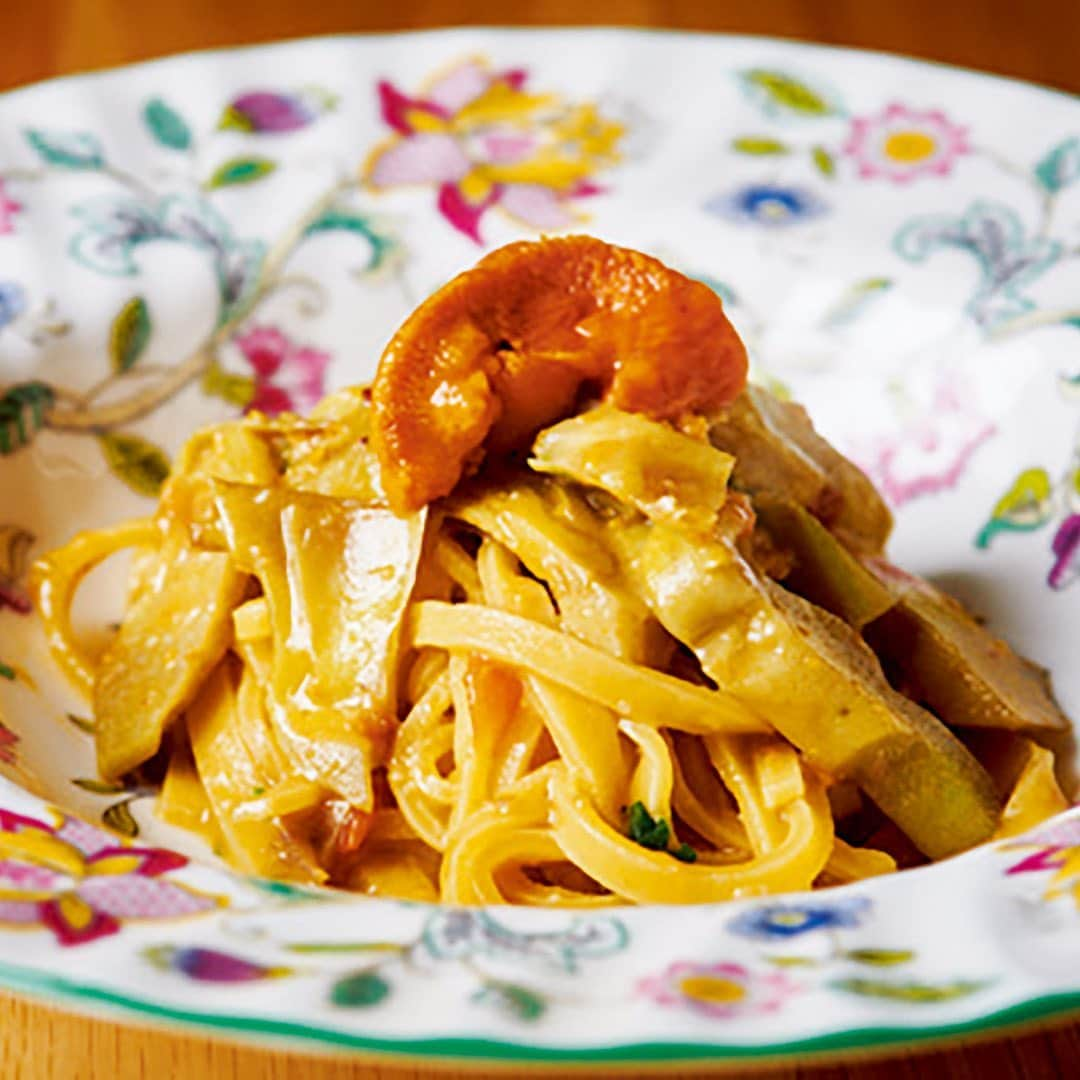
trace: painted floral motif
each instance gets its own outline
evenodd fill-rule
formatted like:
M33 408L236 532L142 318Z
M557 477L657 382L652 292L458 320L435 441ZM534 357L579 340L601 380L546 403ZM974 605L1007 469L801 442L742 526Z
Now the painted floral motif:
M852 158L862 179L884 178L896 183L908 183L921 176L943 176L949 173L960 156L969 152L966 129L951 122L940 109L920 111L899 103L891 103L879 114L853 118L849 138L842 152Z
M245 411L258 411L271 416L285 411L304 413L314 406L325 393L325 374L331 358L329 354L311 347L297 345L276 327L253 325L236 335L234 341L254 373L251 394Z
M1062 475L1056 481L1044 467L1029 468L1022 471L993 507L989 519L979 532L975 541L977 548L986 549L1000 534L1032 532L1041 529L1060 516L1058 525L1050 542L1050 566L1046 576L1047 584L1054 590L1063 590L1080 578L1080 434L1078 434L1072 460ZM1072 395L1063 387L1066 398Z
M1080 514L1072 513L1063 520L1051 544L1054 560L1048 575L1048 584L1055 589L1062 589L1080 577Z
M855 456L863 469L893 505L899 507L916 498L948 490L957 484L977 450L996 433L995 425L982 415L954 378L946 376L937 386L928 409L917 412L897 429L867 447L855 449Z
M208 200L199 196L169 195L155 202L128 195L97 196L72 211L82 224L71 243L72 255L90 269L113 276L133 276L139 271L133 255L146 243L165 241L186 244L208 253L213 259L220 286L223 311L226 315L246 298L254 284L266 247L259 241L235 237L228 223Z
M220 984L248 983L271 978L281 978L293 974L293 969L285 966L267 965L216 949L193 946L179 946L165 945L146 948L142 954L146 960L159 969L179 973L195 981Z
M258 134L288 134L310 126L323 113L334 107L336 100L331 94L318 88L306 88L295 93L285 93L263 90L250 91L237 96L226 106L218 126L222 129Z
M976 157L1030 186L1038 210L1028 220L1014 207L987 196L974 200L964 210L920 214L903 224L891 239L894 253L910 264L924 265L940 252L962 252L974 259L979 274L963 312L989 342L1051 326L1080 327L1080 307L1039 308L1031 290L1080 254L1080 246L1055 217L1060 198L1080 180L1080 136L1071 135L1050 146L1032 165L969 141L967 127L938 108L921 108L895 100L876 112L854 115L845 140L834 143L835 120L848 114L837 95L808 80L777 69L753 68L735 73L742 90L774 126L764 131L741 131L730 140L730 149L746 161L803 158L823 181L886 179L901 187L923 177L945 178L964 156ZM935 390L916 403L894 393L893 422L881 425L881 435L867 444L846 447L895 506L955 488L979 450L996 435L996 426L980 406L978 394L943 367ZM1034 531L1056 520L1046 581L1056 591L1080 579L1080 458L1053 480L1045 467L1025 468L1000 498L976 538L976 547L987 548L1000 533ZM717 196L705 205L706 211L746 224L768 227L795 224L823 213L824 202L804 188L760 182ZM857 296L840 321L829 317L819 328L828 332L842 330L866 309L866 298L881 291ZM1059 381L1065 398L1074 401L1079 380L1062 374ZM745 311L754 332L762 332L766 323Z
M728 930L739 935L767 941L788 939L819 930L849 929L859 927L871 912L871 903L867 898L854 897L833 901L815 901L795 904L777 903L748 909L727 924Z
M842 111L834 95L789 72L767 67L756 67L740 70L737 74L738 83L743 92L766 116L784 121L814 119L834 115Z
M629 939L625 926L617 919L575 919L565 931L526 933L513 930L486 912L461 909L436 912L428 921L421 937L421 945L433 958L460 960L481 955L501 959L520 960L527 959L568 972L576 971L582 959L609 955L623 949Z
M759 959L779 969L797 969L810 977L825 976L817 985L829 990L849 995L923 1004L942 1002L975 993L989 984L982 979L927 980L919 977L909 969L918 959L917 951L906 947L849 944L843 932L858 929L869 923L874 904L868 897L843 897L835 900L819 899L796 902L774 902L748 909L727 923L729 932L774 946L783 943L789 947L783 952L763 951ZM800 949L802 937L825 931L824 951L817 943L809 951ZM908 977L898 979L882 973L893 968L904 968Z
M14 199L8 194L4 181L0 178L0 236L15 232L16 215L24 209L23 205Z
M703 207L707 212L736 222L775 227L791 226L819 217L827 211L827 204L808 188L764 183L746 185L712 199Z
M989 520L980 531L976 540L976 547L986 548L1000 532L1029 532L1040 528L1052 517L1054 508L1054 487L1048 472L1042 468L1029 468L1021 471L1011 485L994 506Z
M61 946L81 945L118 932L126 919L172 919L216 909L221 901L198 893L170 879L169 875L187 864L185 857L159 849L128 846L109 833L71 817L58 814L51 823L0 810L0 926L11 928L48 928Z
M94 435L110 471L132 491L154 497L170 466L165 450L125 427L163 407L190 383L237 406L269 413L310 408L322 395L329 355L291 340L278 330L252 321L265 298L283 288L303 290L299 312L310 317L326 302L322 284L302 272L283 273L292 254L311 237L339 233L367 247L367 262L353 272L360 278L386 267L400 247L387 229L348 203L360 184L359 178L335 184L312 201L305 214L272 243L238 234L206 193L257 182L277 171L279 161L246 153L216 164L209 177L191 175L189 193L157 195L147 182L112 162L101 139L87 131L29 129L23 134L44 168L30 176L38 180L50 170L99 173L114 188L70 208L75 225L68 248L72 257L90 271L113 277L135 277L142 271L137 258L148 244L182 244L205 256L216 279L219 297L215 330L189 354L170 368L141 364L156 329L146 297L130 296L114 317L109 334L110 374L96 382L90 394L36 380L4 387L0 393L0 456L27 447L43 428ZM284 94L260 90L236 96L225 109L223 125L251 133L281 134L305 127L335 103L323 90ZM20 334L37 346L69 330L48 301L26 317L28 301L19 285L0 282L0 329L20 319ZM197 133L180 110L160 96L145 99L140 113L144 132L164 151L193 151ZM233 342L252 372L251 377L226 373L221 353ZM193 152L184 159L194 171L201 157Z
M798 992L799 986L782 972L757 973L737 963L702 963L691 961L679 961L669 965L662 973L640 981L637 991L660 1005L685 1009L713 1019L730 1019L745 1015L778 1011L790 996Z
M1006 871L1008 875L1035 873L1051 873L1043 895L1044 900L1050 901L1069 895L1080 912L1080 817L1074 817L1052 822L1002 846L1004 851L1027 851L1020 860L1010 865Z
M534 1023L545 1014L560 992L544 985L545 976L582 974L586 962L602 959L626 949L630 935L621 919L569 917L563 928L521 932L486 911L435 909L428 913L414 934L402 941L322 940L275 944L272 931L260 925L244 933L247 940L303 958L303 968L201 946L161 945L142 950L142 956L155 966L198 982L236 984L300 974L314 974L311 965L331 976L327 998L336 1008L371 1009L391 999L400 985L420 972L426 980L441 972L473 980L476 986L467 999L516 1022ZM287 903L326 903L326 895L313 890L284 892L275 885L273 894ZM493 972L512 968L522 981L510 982ZM344 960L351 966L343 970L337 965Z
M1008 206L988 200L978 200L961 215L943 214L921 216L910 221L896 236L893 247L900 256L912 262L923 262L937 251L952 248L969 253L977 260L982 278L968 304L968 312L981 326L992 328L1029 311L1035 306L1024 290L1055 264L1062 251L1060 243L1041 235L1029 235L1019 215Z
M396 134L373 151L365 167L365 178L376 190L416 184L437 186L437 209L450 224L477 243L482 243L480 227L484 214L496 207L530 228L543 231L565 228L579 219L574 201L600 191L592 178L618 160L618 143L624 131L620 125L604 118L594 104L567 105L555 94L526 91L527 73L522 70L495 70L481 59L471 59L436 77L413 98L384 80L378 88L382 119Z

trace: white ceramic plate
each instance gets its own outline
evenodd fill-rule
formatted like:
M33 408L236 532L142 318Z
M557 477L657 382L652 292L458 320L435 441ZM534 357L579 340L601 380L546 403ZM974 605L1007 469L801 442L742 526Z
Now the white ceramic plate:
M284 888L169 853L190 843L156 823L144 793L96 784L82 703L50 664L32 614L24 612L26 558L85 528L148 512L170 456L194 427L249 407L306 409L325 389L370 378L384 340L415 303L488 247L542 230L581 229L652 252L714 285L753 352L758 378L788 388L880 485L899 511L894 557L948 585L1054 674L1063 706L1080 717L1080 447L1080 103L1041 89L893 58L754 39L595 31L510 32L498 30L322 40L192 56L34 87L0 98L0 710L0 984L70 1004L368 1051L540 1062L728 1060L850 1048L970 1032L1080 1006L1080 817L1065 816L1025 840L988 847L934 867L823 894L689 909L644 908L600 915L441 909ZM92 579L78 608L81 624L99 632L120 610L122 567Z

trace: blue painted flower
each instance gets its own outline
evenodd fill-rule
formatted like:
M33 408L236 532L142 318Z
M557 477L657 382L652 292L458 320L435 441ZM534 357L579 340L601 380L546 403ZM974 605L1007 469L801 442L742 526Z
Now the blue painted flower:
M8 325L25 312L27 303L25 292L21 286L13 282L0 282L0 329Z
M794 225L821 216L828 210L827 204L813 192L806 188L766 183L754 183L745 185L725 194L716 196L706 203L704 209L710 213L736 222L775 227Z
M730 931L744 936L767 940L791 938L816 930L854 928L860 925L864 917L869 914L872 905L869 899L860 897L829 902L781 903L749 909L727 924Z

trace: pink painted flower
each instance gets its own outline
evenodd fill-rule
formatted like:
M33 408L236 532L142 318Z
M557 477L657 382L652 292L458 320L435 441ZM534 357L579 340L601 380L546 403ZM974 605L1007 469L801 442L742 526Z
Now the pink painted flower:
M495 207L535 230L562 229L577 220L573 201L602 191L591 179L596 172L618 160L617 145L624 131L620 125L601 116L593 104L566 105L554 94L529 94L525 89L527 74L520 70L494 71L482 60L470 59L430 82L416 97L404 94L386 80L377 86L382 119L396 133L373 151L364 167L364 179L377 190L417 184L437 186L437 209L456 229L480 244L480 222L486 212Z
M662 973L639 981L637 991L662 1005L685 1008L702 1015L714 1018L730 1018L742 1015L779 1010L787 999L800 988L785 975L772 972L761 974L752 972L742 965L731 963L717 963L707 964L689 961L671 963Z
M853 450L854 458L893 505L900 506L913 499L953 488L959 481L976 451L995 433L995 426L977 411L953 380L947 378L938 387L928 412L913 418L899 429L875 441L866 448Z
M9 234L15 232L15 215L24 209L20 203L10 198L6 192L4 182L0 179L0 235Z
M131 846L108 832L57 812L52 823L0 810L0 928L48 928L61 946L78 946L118 932L124 920L143 919L153 920L170 919L214 910L223 902L219 898L206 896L168 878L170 874L188 864L185 857L166 850Z
M917 111L894 102L877 115L854 118L844 152L855 160L859 175L864 178L884 177L898 183L906 183L921 175L945 175L950 171L959 156L970 151L966 129L953 124L940 110Z
M272 416L282 412L306 412L324 396L325 373L331 358L328 353L295 343L276 327L251 326L233 339L253 371L254 377L252 390L245 411L258 411Z

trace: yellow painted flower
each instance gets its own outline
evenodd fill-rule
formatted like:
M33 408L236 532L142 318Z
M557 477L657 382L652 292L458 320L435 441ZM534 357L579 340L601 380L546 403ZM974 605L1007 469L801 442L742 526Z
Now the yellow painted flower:
M416 97L406 96L385 80L377 86L383 119L396 134L373 150L364 167L364 179L377 190L417 184L437 185L437 208L453 226L479 244L481 219L487 210L497 207L535 230L561 229L578 219L573 201L600 192L593 180L596 173L616 162L623 126L602 116L593 104L566 105L556 94L534 94L525 90L527 75L523 70L495 71L481 59L469 59L431 81Z

